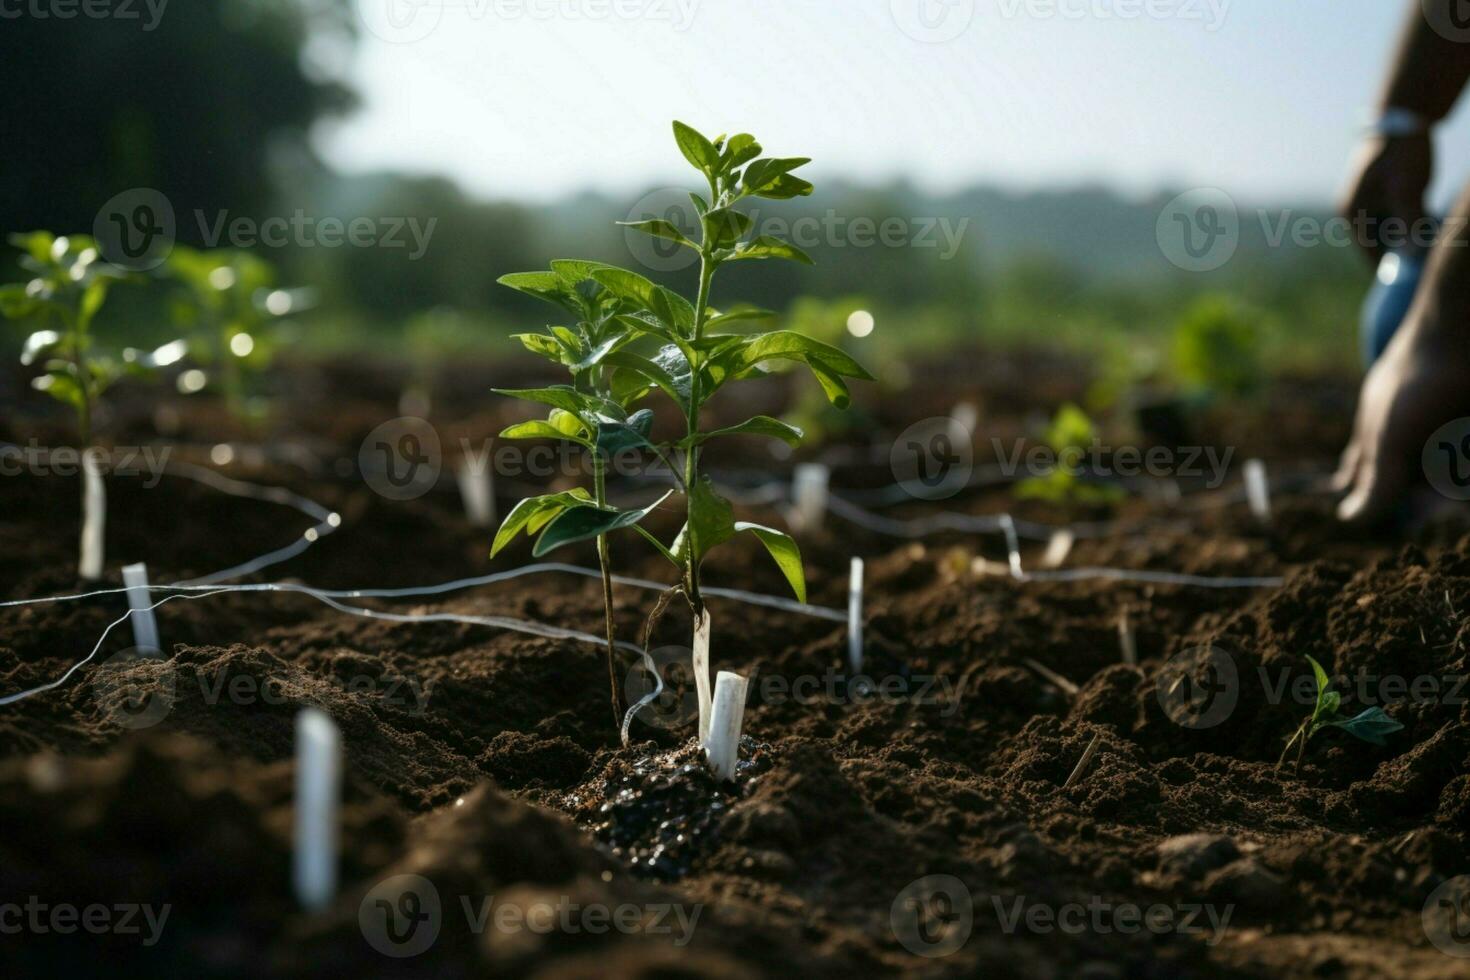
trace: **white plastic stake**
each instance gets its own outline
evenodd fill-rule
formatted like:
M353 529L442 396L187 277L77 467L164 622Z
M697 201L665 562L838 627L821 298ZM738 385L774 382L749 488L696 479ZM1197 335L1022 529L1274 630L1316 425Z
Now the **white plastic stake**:
M295 724L296 746L293 882L298 901L305 909L322 909L334 899L337 885L339 838L339 814L342 771L341 737L338 727L324 711L307 707L297 715Z
M102 577L104 562L104 544L106 513L106 492L101 469L92 452L86 451L82 452L83 493L83 517L80 547L79 574L83 580L95 581Z
M1040 563L1044 569L1055 569L1062 566L1069 554L1075 542L1075 535L1072 530L1064 528L1053 532L1049 539Z
M1252 514L1260 521L1268 523L1271 519L1271 507L1269 486L1265 464L1259 459L1249 459L1244 463L1243 473L1248 502Z
M496 514L493 480L487 453L476 458L468 454L462 458L456 474L467 517L473 527L490 527L494 525Z
M1120 609L1117 626L1119 636L1120 648L1123 663L1132 666L1137 666L1137 650L1136 637L1132 628L1129 607L1125 606Z
M827 465L819 463L806 463L795 466L792 492L795 522L800 529L809 531L820 528L824 520L828 501L830 469Z
M864 655L863 632L863 607L864 561L858 557L852 557L850 564L850 578L848 612L849 659L851 674L854 678L862 673Z
M706 746L706 755L716 778L722 781L733 780L736 770L748 683L747 678L728 671L720 671L717 676L709 740Z
M159 634L148 587L149 583L146 566L141 562L122 567L122 574L127 593L136 649L156 654L161 652Z
M701 612L695 621L693 637L692 666L696 684L699 713L699 744L702 748L707 745L711 728L711 710L712 704L709 671L709 649L711 629L711 621L707 609Z

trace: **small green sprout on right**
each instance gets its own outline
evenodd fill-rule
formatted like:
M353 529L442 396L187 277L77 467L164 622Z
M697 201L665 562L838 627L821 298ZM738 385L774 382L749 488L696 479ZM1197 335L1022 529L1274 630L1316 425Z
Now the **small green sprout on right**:
M1294 743L1298 746L1296 769L1300 769L1307 743L1316 732L1325 727L1338 727L1362 740L1378 746L1386 745L1384 736L1401 730L1405 727L1386 713L1381 707L1373 706L1350 718L1339 713L1340 695L1331 689L1331 681L1325 670L1315 659L1308 654L1307 658L1313 669L1317 691L1313 712L1302 724L1288 741L1277 764L1278 769Z

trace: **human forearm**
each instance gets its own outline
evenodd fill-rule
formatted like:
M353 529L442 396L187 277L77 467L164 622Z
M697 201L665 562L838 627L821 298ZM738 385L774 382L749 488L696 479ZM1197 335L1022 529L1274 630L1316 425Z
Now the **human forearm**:
M1429 123L1437 122L1447 116L1470 77L1470 43L1447 36L1450 27L1456 27L1455 13L1459 0L1411 0L1409 18L1402 31L1396 56L1381 98L1379 109L1397 108L1410 110Z

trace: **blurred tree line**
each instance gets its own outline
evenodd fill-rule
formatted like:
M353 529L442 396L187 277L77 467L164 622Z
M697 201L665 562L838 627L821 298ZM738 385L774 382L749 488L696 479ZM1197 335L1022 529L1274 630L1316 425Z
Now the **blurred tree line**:
M585 194L544 207L474 199L447 179L386 174L346 176L330 172L311 151L311 128L351 111L355 97L333 69L356 39L352 0L175 0L153 28L117 20L19 18L2 23L0 73L9 101L0 126L9 151L0 188L0 230L90 231L102 203L130 187L156 187L174 204L179 242L198 247L208 244L200 224L217 216L413 220L433 229L421 258L409 248L286 246L258 251L281 268L281 280L317 286L323 300L309 339L328 344L397 339L432 310L440 329L502 334L539 323L543 313L524 297L494 285L496 276L567 255L625 264L692 293L694 270L643 265L615 220L650 216L635 205L660 196ZM1240 297L1283 348L1352 358L1351 321L1367 277L1345 249L1270 247L1253 213L1243 213L1240 252L1222 269L1203 276L1170 266L1155 240L1155 222L1170 192L1135 201L1098 186L1025 194L982 187L939 196L901 183L872 188L826 181L811 198L768 205L756 221L805 222L813 269L785 263L747 263L724 289L754 304L785 310L803 295L861 297L889 328L938 344L954 337L1118 345L1160 337L1200 293L1224 291ZM120 289L117 305L143 333L160 321Z

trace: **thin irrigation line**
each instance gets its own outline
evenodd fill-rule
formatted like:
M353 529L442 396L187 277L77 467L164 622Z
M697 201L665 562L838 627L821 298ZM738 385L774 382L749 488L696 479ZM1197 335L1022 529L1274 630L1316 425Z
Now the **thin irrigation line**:
M39 686L0 698L0 706L8 705L25 699L36 694L52 690L61 686L75 673L96 657L103 644L114 628L129 620L133 616L132 610L108 624L92 649L86 656L74 664L57 679ZM188 599L202 598L230 590L227 588L214 591L191 595L170 595L149 606L149 610L154 610L171 600L183 598Z

